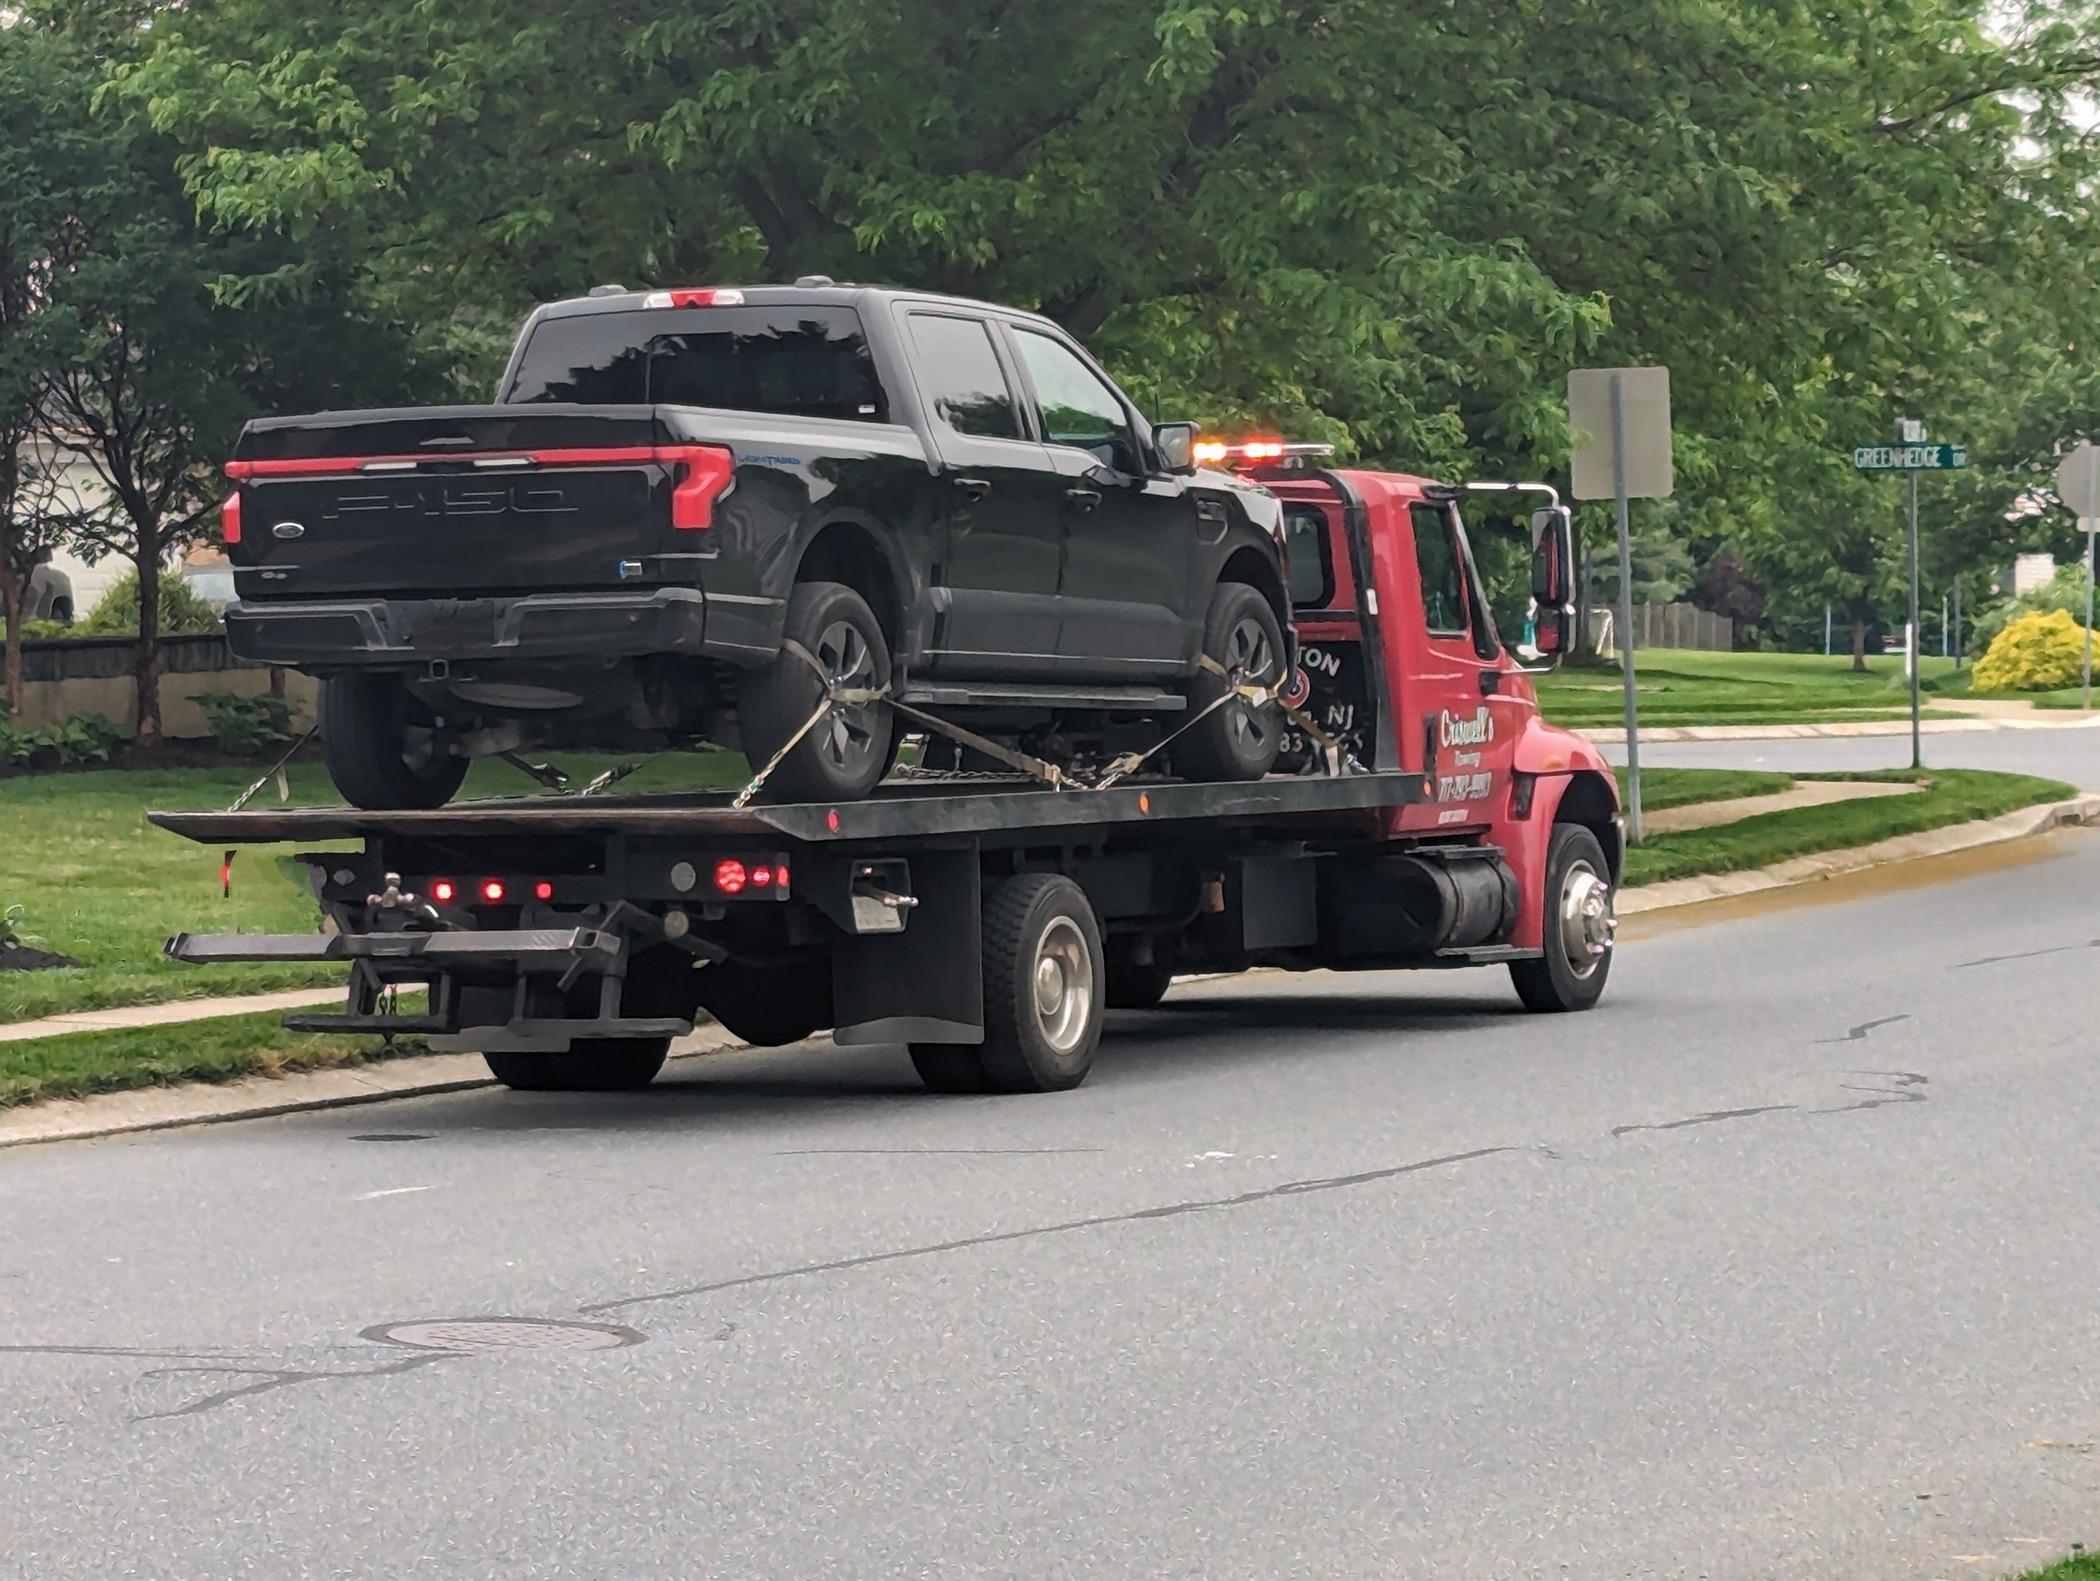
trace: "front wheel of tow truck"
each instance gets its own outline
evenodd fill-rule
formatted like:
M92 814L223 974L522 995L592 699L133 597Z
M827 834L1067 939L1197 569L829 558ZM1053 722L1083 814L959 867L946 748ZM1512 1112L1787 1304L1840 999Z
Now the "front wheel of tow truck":
M465 759L447 754L434 724L419 724L412 716L417 706L396 676L350 672L328 677L321 688L317 715L325 762L336 789L352 806L371 811L420 810L444 806L460 788L470 766Z
M1088 1076L1099 1041L1104 1003L1105 964L1098 922L1083 890L1068 877L1033 872L1006 879L986 897L983 908L982 953L985 1040L976 1048L915 1043L910 1054L924 1084L936 1092L1038 1093L1074 1089Z
M605 1092L635 1090L651 1084L665 1062L671 1041L668 1037L577 1039L566 1053L489 1052L483 1056L495 1080L514 1091L545 1092Z
M1244 583L1224 582L1214 588L1206 619L1202 652L1225 673L1202 668L1188 686L1191 713L1212 710L1190 724L1170 749L1178 777L1208 783L1261 780L1274 765L1282 747L1284 718L1279 702L1258 703L1237 695L1211 709L1216 700L1243 685L1268 687L1280 681L1287 651L1276 614L1259 590Z
M1542 935L1544 953L1541 959L1512 962L1509 969L1515 987L1526 1008L1536 1012L1565 1012L1591 1009L1602 995L1611 966L1616 925L1607 859L1593 831L1580 825L1563 823L1554 827L1547 864Z

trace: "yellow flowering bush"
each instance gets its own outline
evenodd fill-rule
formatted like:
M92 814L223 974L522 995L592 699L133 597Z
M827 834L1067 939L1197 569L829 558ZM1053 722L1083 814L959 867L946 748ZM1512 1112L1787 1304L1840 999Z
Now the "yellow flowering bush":
M2068 612L2057 610L2025 614L2008 623L1975 666L1973 684L1977 690L2048 691L2078 684L2082 678L2085 630Z

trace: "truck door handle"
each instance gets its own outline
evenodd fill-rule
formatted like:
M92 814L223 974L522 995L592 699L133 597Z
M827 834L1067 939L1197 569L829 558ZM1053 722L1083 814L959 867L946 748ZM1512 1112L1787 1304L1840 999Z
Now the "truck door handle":
M1076 486L1067 490L1065 497L1082 511L1091 511L1101 503L1103 495L1100 490L1085 486Z
M1497 692L1504 673L1498 669L1487 669L1479 672L1479 691L1484 696L1494 696Z
M969 500L981 500L992 491L993 485L991 480L977 477L957 477L953 479L954 486Z

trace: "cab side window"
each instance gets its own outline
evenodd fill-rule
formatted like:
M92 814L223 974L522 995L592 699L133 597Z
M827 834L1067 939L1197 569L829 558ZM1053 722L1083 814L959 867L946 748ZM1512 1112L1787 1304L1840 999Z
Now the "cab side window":
M1090 451L1105 465L1133 475L1144 472L1128 414L1114 391L1066 346L1048 336L1016 326L1015 341L1039 405L1046 442Z
M981 321L928 313L911 313L909 322L921 378L938 418L959 435L1016 439L1024 437L1019 409L994 350L989 326Z
M1462 637L1468 636L1468 601L1465 573L1449 513L1435 506L1417 503L1410 508L1419 581L1428 632L1435 636Z
M1334 593L1327 518L1317 505L1286 505L1283 515L1290 595L1293 608L1302 611L1323 609L1331 602Z

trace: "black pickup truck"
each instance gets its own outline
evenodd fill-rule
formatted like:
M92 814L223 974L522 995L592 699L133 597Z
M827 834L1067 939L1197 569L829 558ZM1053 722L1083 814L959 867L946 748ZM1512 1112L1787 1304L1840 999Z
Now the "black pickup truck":
M225 615L234 652L322 678L321 728L332 778L353 805L379 810L443 805L459 787L470 758L542 745L671 746L703 739L739 746L759 766L794 741L767 785L781 799L852 800L891 768L900 728L883 695L983 734L1051 750L1123 749L1188 724L1169 749L1175 773L1196 780L1258 779L1273 764L1283 731L1276 707L1239 696L1190 722L1227 688L1282 679L1289 607L1277 502L1258 486L1194 466L1192 424L1150 424L1075 342L1047 319L994 305L810 278L789 287L597 292L537 309L524 326L493 405L330 413L255 421L240 436L222 521L239 597ZM827 694L849 695L795 741Z

